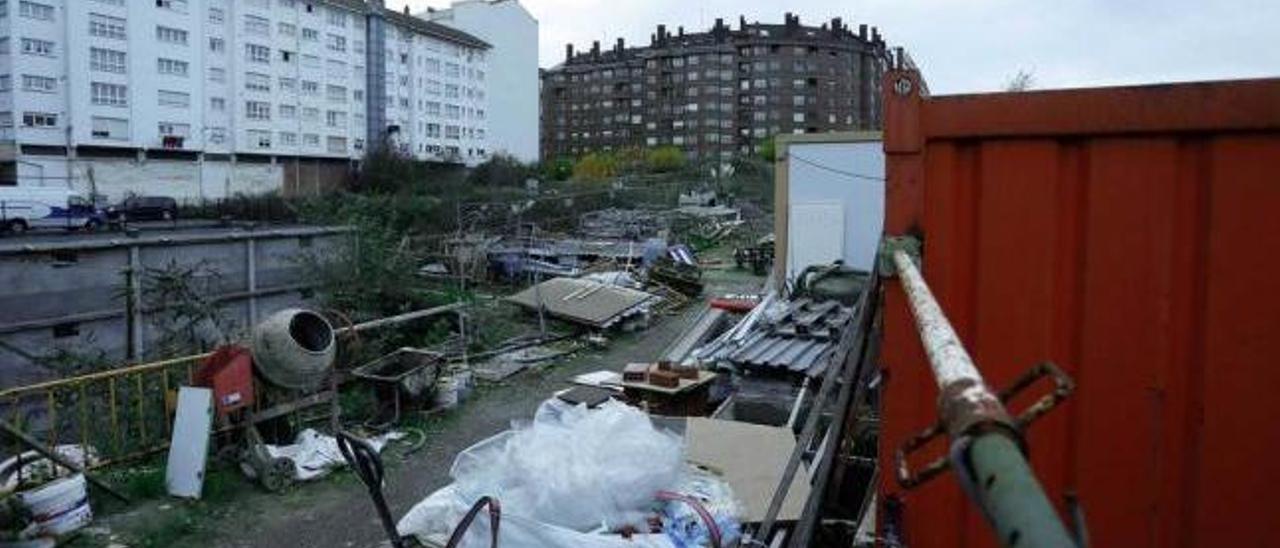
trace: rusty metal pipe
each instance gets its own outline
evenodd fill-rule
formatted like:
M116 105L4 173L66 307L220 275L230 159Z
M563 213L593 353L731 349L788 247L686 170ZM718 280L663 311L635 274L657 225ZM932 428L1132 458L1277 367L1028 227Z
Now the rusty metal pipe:
M988 388L972 359L944 314L910 255L901 248L892 252L893 263L905 293L932 370L940 391L939 406L943 424L952 440L951 465L967 496L978 506L1004 546L1071 547L1077 546L1035 476L1025 454L1025 445L1020 433L995 392Z

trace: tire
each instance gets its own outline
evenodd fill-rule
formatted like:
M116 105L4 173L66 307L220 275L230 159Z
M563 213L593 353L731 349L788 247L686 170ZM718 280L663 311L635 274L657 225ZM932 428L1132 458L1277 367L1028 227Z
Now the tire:
M173 221L177 219L175 213L169 210L164 210L161 214L161 220L166 221Z
M11 234L18 235L24 234L29 228L26 222L20 219L16 219L8 222L5 226L5 231Z
M96 232L102 227L102 222L96 219L89 219L83 227L83 230L89 232Z

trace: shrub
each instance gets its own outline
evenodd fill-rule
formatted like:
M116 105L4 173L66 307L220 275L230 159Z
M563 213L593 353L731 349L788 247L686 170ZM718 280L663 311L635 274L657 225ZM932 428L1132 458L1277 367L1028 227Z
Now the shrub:
M653 173L662 173L678 171L683 168L686 162L686 158L682 150L673 146L663 146L661 147L647 149L644 155L644 166L647 171Z
M495 154L488 160L472 169L467 179L469 184L476 186L522 186L527 179L534 175L534 169L509 155L503 154Z
M578 160L573 169L573 178L581 181L600 182L617 176L619 171L618 160L614 154L607 152L594 152L586 155Z

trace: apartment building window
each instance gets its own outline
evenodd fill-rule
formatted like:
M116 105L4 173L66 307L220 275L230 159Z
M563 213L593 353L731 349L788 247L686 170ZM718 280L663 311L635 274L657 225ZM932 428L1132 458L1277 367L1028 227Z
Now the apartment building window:
M89 32L91 36L122 40L127 39L126 24L125 19L95 13L91 13L89 17Z
M50 77L31 75L22 74L23 89L27 91L43 93L55 93L57 90L57 79Z
M311 147L318 147L320 142L318 134L303 134L303 142L304 146Z
M441 135L441 128L440 124L432 123L428 123L426 126L426 137L439 138Z
M357 104L363 103L365 95L364 90L357 89L353 91L353 99Z
M345 103L347 99L347 88L335 85L327 85L326 92L327 99L331 102Z
M225 51L226 46L224 38L214 37L209 37L209 52L220 53L226 52Z
M801 123L805 122L805 113L801 112L794 112L792 120L796 123Z
M10 74L0 74L0 92L6 92L12 90L12 79Z
M297 27L291 23L280 22L277 26L277 33L281 36L286 36L291 37L296 35L296 31Z
M459 86L450 84L444 86L444 94L446 98L459 98Z
M315 29L307 28L304 27L302 30L302 39L305 41L319 41L319 31Z
M425 111L427 115L434 116L439 116L441 113L441 103L437 102L432 102L430 101L425 104Z
M271 107L269 102L255 101L245 101L245 115L248 120L270 120Z
M214 7L210 7L208 11L208 22L212 24L221 24L225 22L225 9Z
M31 55L35 55L51 57L54 56L54 43L50 41L26 38L22 38L22 53Z
M223 127L209 127L207 130L207 142L211 144L223 144L226 140L226 129Z
M345 127L347 118L345 112L331 110L326 112L326 124L330 127Z
M156 6L163 9L166 9L180 13L187 13L188 5L187 0L155 0Z
M365 49L364 42L360 40L354 40L352 49L355 54L363 55L365 53Z
M280 50L281 58L282 63L292 63L297 54L295 52L287 50Z
M5 2L0 2L0 18L8 17L9 14L8 3L7 1Z
M302 120L305 122L319 122L319 109L312 107L304 107L302 110Z
M348 73L347 66L345 62L337 60L327 60L327 74L329 78L336 79L345 79Z
M445 138L448 139L456 140L460 139L461 129L460 131L460 126L450 125L445 126Z
M461 119L461 110L460 106L456 105L445 105L445 111L446 117L450 119Z
M221 97L210 97L210 110L214 112L224 112L226 109L226 99Z
M91 48L90 53L90 67L92 71L115 73L122 74L126 72L126 56L125 52L99 48Z
M96 116L91 118L91 136L96 139L119 140L129 140L129 121L126 119L106 117L98 117Z
M212 67L208 69L208 80L212 82L226 82L226 70L223 68L216 67Z
M125 0L95 0L96 2L109 5L118 6L125 6Z
M250 146L255 148L264 149L271 148L271 131L255 130L249 130L247 133Z
M327 19L329 25L337 27L345 28L347 20L346 13L333 9L328 10Z
M287 9L294 9L296 6L296 0L279 0L279 7Z
M97 82L91 82L91 104L98 105L120 107L124 107L128 105L128 99L127 86L123 85Z
M159 106L184 108L190 107L190 93L166 90L158 90L158 102Z
M178 45L187 46L189 34L187 31L170 27L160 26L156 26L156 38L159 42Z
M460 76L461 69L460 65L453 63L447 63L445 66L445 75L448 77L456 78Z
M158 71L160 74L183 77L188 77L189 63L178 60L163 58L158 58Z
M329 136L327 139L327 148L328 152L338 154L347 153L347 140L345 137Z
M244 27L245 33L249 35L266 36L270 36L270 22L266 19L262 17L251 15L246 15L244 19Z
M279 77L279 87L281 91L292 93L296 92L297 88L297 81L295 78L287 77Z
M53 128L58 126L58 115L53 113L37 112L23 112L23 126L30 128Z
M54 19L54 7L50 5L34 2L27 0L20 0L20 14L21 16L33 19L51 21Z
M301 63L303 67L317 69L321 67L320 58L315 55L303 55L302 58Z
M318 95L319 86L318 82L305 80L301 82L301 88L303 95L314 96Z
M245 46L246 60L256 63L266 64L270 63L270 47L254 44L246 44Z
M262 92L270 92L271 88L271 78L268 74L254 73L250 72L245 74L245 88L247 91Z
M296 146L298 141L297 134L292 132L281 132L278 134L280 143L283 146Z
M339 52L346 52L346 38L342 36L334 34L329 34L327 37L327 48L332 51Z
M297 115L297 107L293 105L289 105L281 104L279 107L279 112L281 119L290 119L288 120L296 119Z
M163 137L167 136L184 137L188 137L190 133L190 125L188 124L171 122L159 122L157 125L159 135Z

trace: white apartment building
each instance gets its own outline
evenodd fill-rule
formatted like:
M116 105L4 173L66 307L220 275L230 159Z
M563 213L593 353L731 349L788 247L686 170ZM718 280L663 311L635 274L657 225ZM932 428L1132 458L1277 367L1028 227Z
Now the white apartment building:
M501 97L501 101L491 101L487 110L487 136L492 152L508 154L524 162L536 162L539 158L539 79L538 66L539 22L516 0L455 0L448 9L431 10L417 15L422 18L471 34L493 45L488 57L488 87Z
M470 35L359 0L0 0L0 184L66 186L118 198L126 193L161 194L187 200L272 191L303 193L340 183L368 149L387 140L420 158L477 163L487 156L485 58L490 45ZM427 68L437 66L440 72L431 79Z

